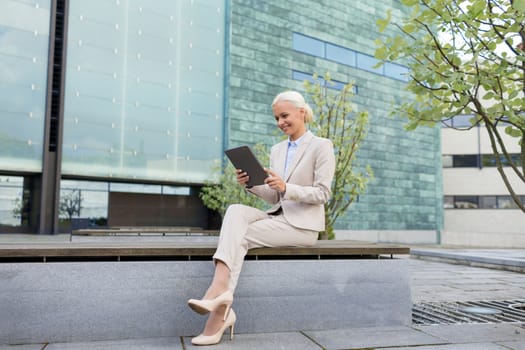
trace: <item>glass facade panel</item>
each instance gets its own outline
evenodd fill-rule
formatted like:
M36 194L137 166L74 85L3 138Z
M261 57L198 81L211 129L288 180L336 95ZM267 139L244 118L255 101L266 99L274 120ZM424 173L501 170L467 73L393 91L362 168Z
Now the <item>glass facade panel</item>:
M292 77L294 80L303 81L308 81L311 83L315 83L315 81L312 75L310 74L305 73L297 71L292 71ZM324 81L324 79L320 78L318 78L322 81Z
M445 209L449 209L454 208L454 196L444 196L443 206Z
M293 40L293 49L301 52L320 57L325 57L325 46L324 42L313 38L296 33L293 33L292 42Z
M409 70L407 67L396 64L389 62L385 62L384 65L384 70L385 76L386 76L399 80L405 81L409 82Z
M59 216L61 226L68 229L72 229L106 225L108 216L108 194L109 184L106 182L97 182L69 180L61 180L60 203L60 211Z
M364 70L379 74L383 74L384 65L377 67L378 68L374 67L380 62L378 60L371 56L360 53L358 53L357 56L357 67Z
M485 196L444 196L444 208L447 209L455 208L456 209L519 209L518 205L514 201L511 196L507 195L498 196L489 195ZM525 201L525 196L518 196L518 197L522 203Z
M478 160L479 156L477 155L454 155L453 158L453 167L478 167L479 163Z
M493 154L483 154L485 155L481 155L482 163L483 166L488 167L493 167L497 166L496 156ZM514 154L509 154L510 158L515 165L519 167L521 167L521 158L520 160L521 155L517 153L512 153ZM511 164L507 158L502 154L500 156L500 161L502 164L502 166L510 166Z
M22 222L23 202L23 191L24 181L23 177L5 176L0 176L0 226L20 226Z
M163 186L162 191L163 194L177 195L181 195L188 196L191 194L191 188L189 187L185 187L167 186Z
M455 208L464 209L476 209L480 206L478 205L479 197L477 196L455 196L454 199L454 206Z
M475 116L471 115L458 115L452 118L452 126L455 127L470 127L472 126L471 119Z
M100 0L86 2L75 0L70 2L68 49L64 112L63 174L125 179L201 183L209 177L213 163L222 158L223 144L224 44L225 26L224 0L202 1L169 1L142 2L132 0L111 2Z
M444 168L448 168L453 167L453 156L451 155L443 155L442 158L442 165Z
M110 191L113 192L139 193L145 193L162 194L162 185L135 184L113 183L110 183Z
M356 66L356 53L353 51L336 45L330 44L326 44L326 58L349 66Z
M479 203L480 201L480 208L485 209L496 209L497 207L496 196L480 196Z
M40 172L42 167L42 154L43 146L48 58L50 15L50 0L24 1L5 0L0 2L0 158L0 166L1 170Z
M497 207L501 209L518 209L518 207L516 203L514 201L511 196L498 196L497 199Z
M334 90L342 90L347 83L341 82L336 80L332 80L327 84L325 80L321 77L318 77L318 80L321 84L322 85ZM309 74L297 71L293 70L295 71L292 71L292 79L300 81L308 81L311 83L316 83L318 82L314 79L312 74ZM355 84L352 88L353 93L357 95L357 87Z

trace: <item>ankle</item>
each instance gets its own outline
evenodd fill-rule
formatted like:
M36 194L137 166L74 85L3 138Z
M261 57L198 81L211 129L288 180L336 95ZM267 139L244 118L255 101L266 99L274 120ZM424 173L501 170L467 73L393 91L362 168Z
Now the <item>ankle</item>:
M206 292L203 298L204 299L212 299L220 295L228 290L227 286L210 286L210 287Z

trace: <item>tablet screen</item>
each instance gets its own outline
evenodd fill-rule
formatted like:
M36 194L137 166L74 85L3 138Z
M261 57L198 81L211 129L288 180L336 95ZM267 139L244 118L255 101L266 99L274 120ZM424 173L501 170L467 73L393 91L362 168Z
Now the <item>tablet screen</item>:
M226 150L225 153L230 160L233 165L236 169L240 169L247 173L249 177L249 180L247 184L248 187L264 184L264 181L268 175L259 161L251 150L247 145L238 147Z

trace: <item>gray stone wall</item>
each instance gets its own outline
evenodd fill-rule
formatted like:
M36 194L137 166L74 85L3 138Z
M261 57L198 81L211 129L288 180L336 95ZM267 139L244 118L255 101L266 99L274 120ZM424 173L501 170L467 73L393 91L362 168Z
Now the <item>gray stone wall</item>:
M292 79L292 70L322 74L329 71L333 79L345 82L355 81L359 91L354 100L360 109L368 110L370 114L369 137L359 153L361 165L370 164L374 170L375 176L367 191L338 222L337 228L356 230L440 230L442 221L440 134L439 128L423 128L409 133L403 129L404 120L388 116L394 102L409 98L404 91L404 82L292 50L292 33L296 32L373 56L375 48L374 40L384 34L378 32L375 24L377 19L386 17L387 10L391 9L394 19L402 15L402 7L399 1L325 1L311 0L291 1L269 0L265 1L230 0L230 30L229 61L227 69L228 106L227 110L229 146L262 142L271 144L279 139L271 112L270 104L276 94L286 89L304 90L301 82Z
M105 262L0 264L0 350L3 344L27 344L51 342L73 342L187 336L198 335L202 330L207 318L193 312L186 303L189 298L200 298L213 276L213 263L209 261L180 261L146 262ZM352 260L263 260L246 262L235 295L233 307L237 315L236 333L259 333L333 329L340 328L410 325L412 307L407 259L357 259Z

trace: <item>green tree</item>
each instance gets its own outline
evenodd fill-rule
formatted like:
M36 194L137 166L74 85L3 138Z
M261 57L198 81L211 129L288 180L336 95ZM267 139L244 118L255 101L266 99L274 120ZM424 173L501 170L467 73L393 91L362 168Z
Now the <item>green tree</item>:
M369 178L374 175L368 165L362 170L356 170L356 158L358 149L366 135L366 127L368 123L368 112L356 112L350 100L353 95L353 84L348 84L339 91L329 88L333 85L328 74L323 78L314 75L314 83L305 82L307 97L311 100L314 113L314 121L310 127L314 134L331 139L334 145L336 161L336 169L332 186L332 197L325 207L326 230L319 235L319 239L333 239L336 219L345 212L351 203L365 190ZM237 183L233 167L227 161L224 170L220 167L215 168L214 171L220 173L217 181L209 181L201 190L200 197L208 208L218 211L222 216L230 203L242 203L263 209L266 205L262 200L246 191ZM254 151L263 164L267 164L269 160L267 145L257 144Z
M393 28L395 34L377 41L376 58L385 61L397 61L407 64L411 70L407 87L414 95L414 99L399 104L392 113L408 118L407 129L411 130L423 125L433 125L439 122L446 123L456 115L471 115L471 127L482 126L488 134L498 171L515 203L525 212L525 205L516 194L509 177L512 172L521 182L525 182L525 54L524 50L525 32L525 0L474 0L468 1L446 0L402 0L403 4L410 8L411 13L399 22L393 22L389 12L386 19L376 22L382 32L387 27ZM502 130L520 145L520 156L517 161L509 153ZM504 170L504 165L510 166Z
M315 117L311 127L313 132L318 136L328 138L333 142L335 154L336 167L331 189L332 197L325 206L326 231L320 233L320 239L334 239L334 226L338 217L345 213L350 205L365 191L368 181L373 175L372 170L368 164L362 168L356 164L358 151L367 134L368 116L367 111L357 111L352 101L354 87L353 83L345 85L340 91L333 89L333 83L328 72L323 79L314 74L314 82L304 81L306 92L312 103L313 112Z

